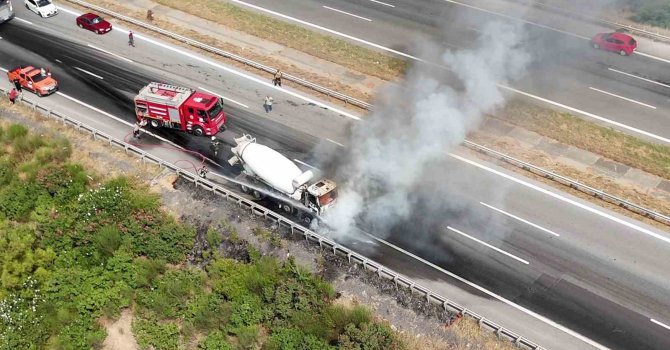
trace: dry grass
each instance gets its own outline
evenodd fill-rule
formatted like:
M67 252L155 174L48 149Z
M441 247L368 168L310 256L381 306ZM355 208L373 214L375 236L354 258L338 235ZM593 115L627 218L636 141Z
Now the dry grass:
M595 172L580 170L565 164L556 162L552 158L542 151L528 149L520 145L518 141L506 137L492 136L484 132L479 132L469 135L473 141L495 149L521 160L525 161L580 182L586 185L602 190L607 193L611 194L666 215L670 215L670 201L664 198L631 186L627 186ZM560 189L573 195L592 202L598 205L664 230L669 229L666 225L607 202L603 201L567 186L563 186L556 182L534 174L504 162L497 162L500 166ZM491 161L490 157L473 151L473 155Z
M553 139L559 142L598 154L610 159L670 180L670 147L668 146L654 144L604 126L599 125L568 114L536 106L520 101L511 101L504 109L497 113L495 117Z
M351 43L347 41L336 38L267 16L253 12L220 0L153 0L159 4L219 23L223 23L228 27L301 51L322 59L338 63L353 70L388 80L401 76L407 67L407 62Z
M401 340L406 345L408 350L476 350L518 350L519 348L511 342L497 338L494 333L487 330L482 330L475 320L468 318L462 318L445 330L451 335L449 342L430 338L418 337L404 332L400 334Z

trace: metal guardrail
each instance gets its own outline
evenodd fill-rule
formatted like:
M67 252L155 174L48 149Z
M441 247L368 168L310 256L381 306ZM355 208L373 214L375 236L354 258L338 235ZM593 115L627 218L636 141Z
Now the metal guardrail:
M170 170L182 178L195 184L195 185L219 195L227 201L232 202L256 215L263 217L274 222L279 226L289 227L291 234L299 233L310 243L318 244L320 248L326 249L336 255L347 258L350 263L361 265L367 270L373 272L381 278L392 280L398 288L408 288L412 294L420 294L427 302L439 305L446 311L450 311L472 318L477 321L480 326L493 332L500 338L508 340L522 348L534 350L542 350L543 348L527 339L468 309L438 294L405 276L375 261L353 251L320 234L310 230L275 212L243 197L219 185L198 176L126 142L80 122L56 111L39 105L39 103L24 99L17 100L26 104L36 111L44 114L78 130L91 134L93 139L107 142L110 147L122 148L126 152L137 156L144 162L148 161ZM1 96L6 96L9 92L0 86Z
M631 32L635 32L639 35L647 37L654 40L670 42L670 36L664 35L657 32L656 33L637 27L598 17L584 13L579 13L563 8L547 4L541 1L527 0L506 0L513 2L532 6L554 12L557 12L566 16L582 20L588 21L592 23L606 26L616 30L623 28Z
M563 176L548 171L538 167L469 141L465 140L463 145L496 157L508 163L556 181L585 193L627 209L644 216L670 226L669 217L599 190L595 189ZM66 0L68 1L109 15L150 30L154 31L196 47L206 50L251 66L269 73L275 73L276 69L231 53L216 48L138 20L80 0ZM319 92L357 106L367 110L372 110L374 106L368 103L318 85L298 77L287 74L283 75L290 80ZM541 4L540 2L531 0L507 0L514 2L528 4Z
M244 64L274 75L278 69L248 59L238 55L225 51L215 47L192 39L163 29L131 17L120 14L99 6L79 0L67 0L67 1L119 19L151 31L156 32L176 40L198 48ZM282 73L282 79L290 81L302 86L361 108L368 110L372 109L372 105L366 102L313 83L291 74L287 73Z
M629 210L666 225L670 225L670 217L648 209L615 196L608 194L604 192L563 176L541 168L494 150L467 140L462 143L467 147L479 152L498 159L551 180L555 181L587 194Z

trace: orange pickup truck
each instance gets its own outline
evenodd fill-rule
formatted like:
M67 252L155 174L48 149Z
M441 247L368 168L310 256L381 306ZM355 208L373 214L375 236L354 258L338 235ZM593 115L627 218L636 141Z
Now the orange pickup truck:
M58 83L51 75L51 73L45 70L31 66L21 66L6 72L11 83L18 79L19 82L23 88L36 94L41 97L54 93L58 90Z

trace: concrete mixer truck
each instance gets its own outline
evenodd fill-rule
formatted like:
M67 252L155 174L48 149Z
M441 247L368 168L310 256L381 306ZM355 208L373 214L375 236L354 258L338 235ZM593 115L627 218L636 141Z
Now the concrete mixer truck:
M326 179L314 180L315 174L310 169L304 172L293 162L278 152L266 146L256 143L255 139L248 135L235 139L236 146L231 149L233 156L228 161L231 166L241 164L243 168L241 175L241 180L250 186L242 185L242 191L252 195L256 200L266 199L275 201L282 210L289 214L298 216L304 224L310 224L312 220L320 216L335 204L337 196L337 187L334 181Z

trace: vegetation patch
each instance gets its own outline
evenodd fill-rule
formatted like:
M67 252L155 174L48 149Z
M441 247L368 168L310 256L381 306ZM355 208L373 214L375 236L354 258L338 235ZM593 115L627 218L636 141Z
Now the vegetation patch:
M549 137L562 143L592 152L633 167L667 179L670 179L670 147L645 141L613 129L590 122L574 116L570 114L536 106L519 101L512 101L495 116L510 123L535 132L541 135Z
M132 329L140 348L157 350L206 349L404 349L404 345L388 326L373 319L370 311L362 307L347 308L333 305L335 294L331 286L290 259L283 263L248 247L248 259L243 262L222 257L220 247L239 243L213 229L202 233L212 257L201 269L186 263L187 254L193 254L197 229L178 222L160 210L160 201L143 186L123 177L104 179L96 185L83 168L69 160L71 148L66 140L33 135L20 125L0 126L0 160L3 171L0 189L0 350L19 349L98 349L107 335L100 320L118 318L122 309L131 308L135 314ZM272 241L272 235L258 227L257 234Z
M666 0L629 0L630 9L634 14L630 17L633 21L667 29L670 28L670 1Z

